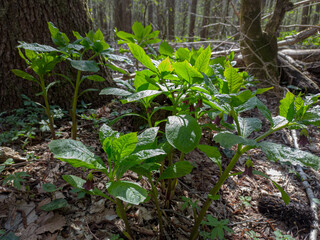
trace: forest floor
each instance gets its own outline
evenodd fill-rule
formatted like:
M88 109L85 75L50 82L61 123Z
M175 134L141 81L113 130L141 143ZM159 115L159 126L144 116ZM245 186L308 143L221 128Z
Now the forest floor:
M1 175L7 175L25 171L29 175L19 191L11 185L0 186L0 230L4 230L11 238L0 238L1 239L15 239L12 232L22 240L44 239L48 240L61 239L86 239L91 240L124 238L124 223L117 215L114 204L98 196L87 195L79 200L76 193L71 192L72 187L62 179L62 175L75 175L85 179L88 172L71 166L54 158L48 147L50 140L50 134L42 134L39 133L22 151L21 142L17 141L3 145L17 151L20 157L28 157L28 161L17 163L5 168ZM243 174L229 177L219 192L220 199L213 201L207 213L220 220L229 219L227 226L234 231L226 234L225 239L308 239L311 229L310 202L295 167L289 164L282 164L269 161L259 149L249 150L250 157L253 162L254 169L265 173L288 193L291 199L290 205L286 206L281 199L281 194L271 181L258 175L251 177ZM163 216L165 226L165 239L179 240L188 239L193 223L193 211L191 207L184 208L185 203L182 197L190 198L200 208L207 197L209 191L218 180L220 173L218 166L214 163L202 152L195 150L185 156L195 167L191 173L179 179L175 195L170 207L166 209L162 206ZM150 201L137 206L130 206L127 211L128 218L136 239L157 239L157 235L159 226L154 206ZM102 123L81 119L79 123L78 139L87 146L90 150L104 159L106 158L99 141L98 132ZM111 119L129 110L136 111L138 107L132 104L123 105L116 100L99 108L94 111L100 119ZM126 117L115 124L112 128L120 132L141 131L144 123L132 117ZM308 130L310 138L310 144L301 149L320 156L320 133L317 128L313 127ZM316 198L320 199L320 173L310 168L302 168L308 177L308 181ZM267 140L293 147L292 131L283 130L269 136ZM39 208L56 198L62 198L69 202L67 206L57 210L46 212ZM60 133L59 139L70 138L71 126L69 120L66 119L56 123ZM122 179L137 182L146 189L150 189L149 183L144 178L140 179L136 173L128 171ZM260 100L276 115L279 101L263 96L259 96ZM100 173L94 173L94 183L97 188L103 190L108 179ZM204 131L200 142L204 144L213 145L213 132ZM244 171L244 164L248 157L243 155L238 162L232 172L239 172ZM41 186L45 183L52 183L60 189L53 193L46 193ZM226 167L230 159L229 152L225 151L222 161L222 170ZM265 119L261 119L264 125L261 131L268 129L268 124ZM252 111L250 116L260 118L258 112ZM203 226L202 231L210 231L209 227ZM179 159L177 152L173 158Z
M1 229L15 233L21 239L107 239L118 234L123 237L124 224L117 216L114 205L100 197L88 195L81 199L77 199L77 194L69 192L72 188L62 179L62 175L71 174L84 178L88 173L55 159L48 149L49 138L34 139L31 145L27 145L23 154L32 153L33 157L27 162L14 165L2 173L7 174L24 171L30 175L25 181L21 190L17 190L10 186L0 186L0 217ZM241 175L229 177L219 192L220 200L214 201L207 213L219 219L229 219L228 227L232 229L234 233L226 235L226 239L291 239L287 238L276 238L275 231L280 230L283 235L289 235L296 239L308 239L310 229L309 200L294 167L268 161L262 152L258 150L253 150L249 153L254 165L254 169L265 173L282 187L291 196L291 211L284 205L279 192L274 186L271 181L256 175L252 177ZM219 169L209 158L199 151L195 150L186 155L186 159L196 166L190 174L179 179L175 196L169 209L163 209L166 239L188 239L193 222L192 211L191 207L183 209L184 202L182 196L188 197L201 206L207 196L208 192L217 181L220 174ZM131 206L127 212L136 239L157 239L158 223L154 206L149 202L136 206ZM80 120L79 129L79 139L94 152L104 158L98 136L98 130L91 121ZM114 102L97 110L101 117L110 118L115 112L119 113L133 106L122 105L118 102ZM303 149L320 156L320 135L318 129L312 127L309 131L311 143ZM304 168L316 198L320 199L320 173L308 168ZM131 117L126 117L112 127L122 132L136 131L140 123ZM58 210L47 212L40 210L41 206L51 201L54 197L67 199L68 206ZM292 139L290 131L285 130L270 136L267 140L287 145L292 147ZM146 188L151 188L145 179L139 179L135 173L129 171L124 178L131 181L136 181ZM59 123L62 134L59 138L69 138L70 122L64 121ZM102 174L94 174L94 182L98 188L103 189L107 180ZM44 192L41 186L45 183L51 183L61 188L53 194ZM243 156L235 167L234 172L244 171L244 164L247 156ZM201 142L209 145L212 140L212 132L204 132ZM277 109L276 103L262 97L263 102L271 109ZM22 148L17 143L7 145L16 150ZM222 168L226 167L229 158L225 157L223 161Z

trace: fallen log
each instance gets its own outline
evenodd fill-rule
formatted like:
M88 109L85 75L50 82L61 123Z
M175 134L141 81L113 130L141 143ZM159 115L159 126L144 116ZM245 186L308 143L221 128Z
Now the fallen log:
M285 49L278 52L280 53L280 52L291 57L291 58L305 62L315 62L320 61L320 49L307 49L303 50Z

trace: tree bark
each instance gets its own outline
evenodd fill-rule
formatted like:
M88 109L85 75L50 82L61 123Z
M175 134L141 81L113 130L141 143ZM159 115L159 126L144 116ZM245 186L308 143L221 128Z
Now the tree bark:
M131 33L132 32L131 25L132 27L131 16L131 1L129 0L114 0L114 13L115 27L119 30Z
M190 38L194 38L195 33L194 32L196 16L195 14L197 13L197 0L192 0L191 6L190 17L189 31L189 35L190 41L194 40Z
M303 8L302 11L301 19L300 23L301 25L305 25L309 24L310 18L310 3L306 3ZM308 27L300 26L299 29L299 31L302 31Z
M168 13L168 39L171 40L175 39L175 1L169 0L167 0L166 4L169 12Z
M208 25L209 21L208 16L209 18L210 9L210 5L211 1L209 0L204 0L204 7L202 23L202 28L200 34L201 39L204 40L208 38L208 27L205 25Z
M37 101L42 101L40 96L35 98L35 93L39 92L38 88L30 82L17 77L9 70L14 69L19 69L24 70L27 66L23 59L19 55L16 47L19 41L23 41L31 43L36 42L42 44L53 45L48 27L47 22L51 21L63 32L72 39L72 30L77 31L82 35L90 29L91 25L87 2L83 0L72 0L68 1L62 0L48 1L26 0L0 0L1 11L0 18L0 31L1 35L0 46L0 112L6 110L22 106L21 94L24 94ZM65 108L70 105L66 100L72 92L71 86L66 87L66 83L54 86L49 92L50 102L57 104ZM66 65L64 70L68 69Z
M240 13L242 18L240 20L241 24L240 28L241 34L240 45L243 58L249 72L253 74L260 82L260 86L271 86L275 87L275 91L276 93L279 86L279 73L277 61L277 54L278 50L277 45L277 40L276 36L277 30L284 16L285 12L292 8L292 4L287 0L277 0L275 8L272 17L266 26L265 33L262 29L261 24L261 0L242 0Z

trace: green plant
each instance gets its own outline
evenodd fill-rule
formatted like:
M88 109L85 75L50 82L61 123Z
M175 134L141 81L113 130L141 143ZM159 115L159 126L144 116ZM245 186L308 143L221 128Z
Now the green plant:
M200 232L200 235L206 239L217 239L217 238L221 240L224 239L225 233L226 232L232 233L234 231L227 226L227 225L229 222L229 220L228 219L220 220L220 221L216 218L215 218L210 215L207 216L207 221L201 221L202 225L206 225L212 227L212 229L210 233L203 231Z
M48 183L42 185L42 189L46 192L49 193L51 193L52 197L53 200L49 203L41 206L40 209L44 211L51 211L62 208L66 206L67 206L67 201L63 198L55 198L54 192L58 191L59 190L63 188L59 187L61 188L57 188L54 184Z
M211 51L210 46L205 49L191 50L184 48L177 49L175 54L168 44L160 45L159 53L163 56L157 59L165 59L160 61L151 60L141 47L132 43L127 44L134 57L148 69L137 72L134 83L134 88L127 86L129 91L116 88L110 88L102 90L101 94L123 96L122 103L139 102L145 107L146 116L140 116L147 120L149 127L156 126L162 122L166 121L165 132L166 140L170 146L167 158L167 164L162 162L160 173L167 167L169 168L176 164L185 164L186 173L192 171L183 160L185 154L197 148L202 151L219 166L221 176L215 187L210 190L207 199L195 220L195 224L190 239L196 239L199 227L212 201L218 198L217 193L242 155L247 153L248 159L245 165L245 171L231 174L246 174L250 176L256 174L268 178L264 173L256 171L248 153L250 149L259 148L265 153L268 159L275 161L288 161L296 162L319 169L319 158L312 154L263 140L271 134L284 128L306 129L309 124L320 126L318 107L310 108L317 102L320 95L308 96L303 100L301 94L297 96L289 92L280 102L279 116L273 117L265 105L256 97L272 88L265 88L252 91L248 88L253 86L254 80L245 72L241 72L233 66L233 53L226 58L211 59ZM253 132L261 131L262 123L259 118L249 118L241 117L242 113L256 108L270 122L270 129L256 137L250 138ZM215 146L208 146L199 144L202 128L216 131L214 138ZM167 206L174 193L177 178L167 180L166 200ZM163 108L171 114L168 118L153 123L151 119L153 113ZM154 107L153 98L161 94L166 96L170 100L171 105ZM221 164L221 152L225 148L231 153L232 158L228 166L223 170ZM212 122L200 126L197 121L206 113L211 117ZM289 197L279 185L272 181L281 193L284 201L289 203ZM172 163L174 148L180 151L180 161ZM301 134L301 139L306 138L307 133L305 129ZM234 150L230 150L234 146Z
M252 199L250 196L240 196L239 200L240 200L242 204L246 207L251 207L251 204L250 203Z
M253 240L260 240L260 239L257 235L257 233L252 230L249 231L245 233Z
M293 240L296 238L291 237L293 236L287 235L283 235L280 230L276 230L278 231L274 231L274 235L276 236L276 240Z
M135 22L132 27L133 34L122 31L117 31L116 29L116 34L121 40L118 41L118 44L130 43L134 43L142 47L145 47L150 44L157 43L161 41L159 38L157 38L160 32L158 31L152 31L152 27L153 26L149 25L145 27L139 22Z
M56 82L47 83L46 80L50 75L56 64L62 61L62 59L55 49L48 46L41 45L37 44L28 44L23 42L19 42L20 44L18 48L21 58L23 58L28 65L28 68L24 71L17 69L11 70L14 74L24 79L28 80L37 84L40 86L41 92L37 94L42 96L44 100L45 104L44 108L48 117L48 121L47 123L50 129L53 139L55 139L54 121L53 116L51 112L48 97L48 91ZM21 49L21 48L24 49L24 55ZM33 72L37 77L32 76Z
M64 175L63 178L72 186L85 192L86 193L101 196L115 203L117 207L117 214L124 220L126 228L125 235L132 240L132 235L123 202L130 204L138 204L145 201L148 195L147 191L139 186L138 184L127 181L122 181L121 178L128 169L141 165L144 161L166 154L163 150L152 147L159 129L153 129L138 135L135 133L130 133L122 135L118 132L114 131L105 124L100 129L99 136L103 149L107 155L107 167L101 158L92 153L80 142L73 140L58 140L52 141L49 145L50 150L54 153L55 158L59 159L68 163L75 167L82 167L91 171L87 176L87 180L71 175ZM109 180L106 186L109 195L107 195L95 187L94 184L92 171L99 171L105 173Z
M21 190L22 185L21 184L21 183L26 181L26 180L22 178L26 177L30 177L30 175L25 172L16 172L14 173L9 175L5 177L3 181L3 185L5 185L11 183L12 183L12 186L18 190Z

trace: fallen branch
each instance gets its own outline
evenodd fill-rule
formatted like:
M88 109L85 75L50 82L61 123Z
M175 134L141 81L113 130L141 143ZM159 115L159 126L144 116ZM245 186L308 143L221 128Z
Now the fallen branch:
M291 57L292 58L296 60L298 60L306 62L313 62L320 61L320 49L311 49L299 50L289 49L286 49L279 51L280 52Z
M301 178L303 187L305 188L308 198L309 198L310 206L314 216L314 219L309 238L309 240L317 240L317 233L319 228L317 210L317 204L312 200L316 197L314 195L311 187L307 180L307 177L300 165L296 165L297 172L298 172ZM297 131L293 130L290 132L292 133L293 143L295 148L298 149L299 149L296 132Z

